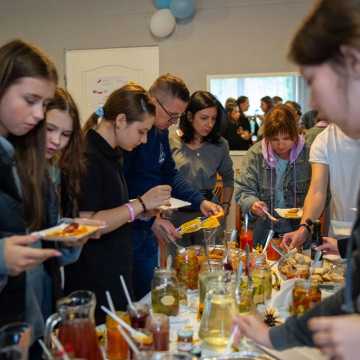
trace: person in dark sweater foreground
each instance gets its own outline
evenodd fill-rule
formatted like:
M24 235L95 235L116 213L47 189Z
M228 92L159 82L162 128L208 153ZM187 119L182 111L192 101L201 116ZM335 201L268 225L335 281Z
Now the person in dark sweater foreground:
M360 2L355 0L321 0L294 37L290 51L290 58L299 65L303 76L311 87L312 106L322 112L332 122L338 125L345 134L353 138L360 138L360 105L358 100L360 92L360 21ZM345 287L300 317L291 317L282 325L270 329L259 319L254 316L237 317L234 322L237 327L237 338L244 335L263 345L280 350L296 346L317 346L325 354L334 359L358 359L360 351L359 335L360 331L359 301L360 287L360 214L358 209L357 216L347 251L348 264ZM339 100L334 102L334 97Z

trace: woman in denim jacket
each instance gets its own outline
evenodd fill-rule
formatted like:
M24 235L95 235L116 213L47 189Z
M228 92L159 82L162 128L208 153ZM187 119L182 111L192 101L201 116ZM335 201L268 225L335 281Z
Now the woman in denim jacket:
M249 149L239 177L236 181L236 199L240 206L243 214L248 214L255 220L254 231L254 244L264 244L267 231L272 228L275 232L280 234L296 228L299 220L290 220L280 219L275 225L265 216L264 209L276 216L275 208L293 208L302 207L308 188L311 176L311 167L308 160L309 149L299 131L293 110L285 105L279 105L272 109L265 117L264 132L264 139Z

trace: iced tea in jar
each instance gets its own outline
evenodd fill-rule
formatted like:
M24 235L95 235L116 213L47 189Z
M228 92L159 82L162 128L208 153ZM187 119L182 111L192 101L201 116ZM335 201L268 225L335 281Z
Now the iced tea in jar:
M188 289L198 289L198 281L199 263L196 248L192 247L188 247L185 251L183 250L177 252L175 260L175 267L178 281L183 284L185 284Z
M118 323L111 318L108 314L106 317L106 322L107 344L106 349L108 360L125 360L129 358L129 349L128 345L126 341L122 336L118 329ZM127 323L130 324L130 318L128 314L124 312L116 311L118 317L119 317Z
M310 303L309 292L310 285L309 281L301 279L302 280L296 280L293 290L292 294L293 296L292 313L295 315L301 315L307 311L310 307Z
M315 281L311 281L308 293L309 299L309 307L312 308L317 304L321 302L321 291L319 287L319 283Z

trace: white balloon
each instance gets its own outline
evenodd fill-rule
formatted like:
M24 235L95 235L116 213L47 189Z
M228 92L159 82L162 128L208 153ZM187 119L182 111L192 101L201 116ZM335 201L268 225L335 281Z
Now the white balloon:
M169 9L161 9L157 11L156 11L152 17L150 23L150 29L153 35L159 38L163 38L171 34L174 30L176 26L176 20Z

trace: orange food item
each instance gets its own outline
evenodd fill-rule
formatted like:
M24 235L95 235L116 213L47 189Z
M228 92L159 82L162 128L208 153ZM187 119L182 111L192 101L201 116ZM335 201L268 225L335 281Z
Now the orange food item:
M51 232L47 233L48 238L49 237L69 237L80 236L89 232L92 232L93 228L85 225L81 225L77 223L71 223L63 229L62 230L58 230Z

